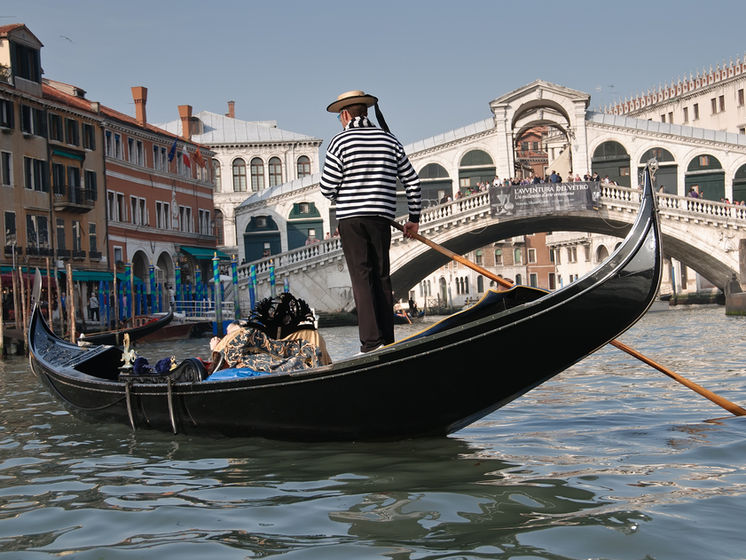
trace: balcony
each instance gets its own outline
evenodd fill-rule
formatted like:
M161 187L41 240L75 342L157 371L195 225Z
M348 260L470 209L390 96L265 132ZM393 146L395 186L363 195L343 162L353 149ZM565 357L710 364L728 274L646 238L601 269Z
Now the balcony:
M86 255L86 251L82 250L73 250L72 253L72 258L75 259L85 259Z
M102 253L98 251L90 251L89 254L89 259L93 261L94 260L101 260L102 256Z
M12 256L14 253L14 246L12 245L6 245L4 248L4 255L7 256ZM23 247L17 246L15 246L15 254L16 256L23 255L24 251L23 252Z
M73 187L66 185L58 185L54 187L54 207L55 211L67 211L77 213L83 213L91 211L95 205L95 192L91 190L81 187Z
M26 246L26 254L30 257L44 257L53 256L54 250L48 247Z

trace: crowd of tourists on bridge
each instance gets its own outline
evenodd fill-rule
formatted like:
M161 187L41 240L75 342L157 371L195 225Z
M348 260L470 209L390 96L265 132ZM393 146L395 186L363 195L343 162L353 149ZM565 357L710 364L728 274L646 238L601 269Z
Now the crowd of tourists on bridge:
M545 183L580 182L601 182L605 184L616 184L616 182L611 180L607 176L602 179L597 172L590 173L586 172L582 177L578 174L573 174L571 170L565 179L560 174L553 170L549 174L541 177L532 173L530 176L521 178L519 177L508 177L501 179L496 175L492 181L478 181L475 185L462 188L455 195L456 199L486 191L491 187L506 187ZM446 194L441 198L440 203L451 202L451 196Z
M701 189L699 185L692 185L686 195L686 196L690 198L701 199L705 199L704 190ZM727 197L721 197L720 202L725 204L742 205L746 205L746 201L742 200L740 202L735 200L731 202Z

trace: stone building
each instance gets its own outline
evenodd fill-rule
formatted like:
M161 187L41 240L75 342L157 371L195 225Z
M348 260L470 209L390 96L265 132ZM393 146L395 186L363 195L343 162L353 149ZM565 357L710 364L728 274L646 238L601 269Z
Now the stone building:
M224 252L237 253L247 259L258 258L266 252L265 247L273 253L281 252L279 243L274 237L268 241L263 233L277 224L260 220L253 222L246 228L236 227L235 208L253 194L318 173L320 166L319 148L323 140L278 128L276 121L245 121L236 118L234 101L229 101L226 115L203 111L190 116L188 137L200 144L206 146L214 152L211 163L215 181L214 199L215 211L215 224L219 246ZM184 120L176 120L158 126L174 134L184 135ZM299 226L294 232L304 242L310 232L317 237L321 238L321 228ZM239 246L244 246L244 236L250 248L249 252L239 250ZM283 218L299 223L304 222L288 215ZM319 211L314 207L308 213L314 217ZM295 209L299 216L306 215Z

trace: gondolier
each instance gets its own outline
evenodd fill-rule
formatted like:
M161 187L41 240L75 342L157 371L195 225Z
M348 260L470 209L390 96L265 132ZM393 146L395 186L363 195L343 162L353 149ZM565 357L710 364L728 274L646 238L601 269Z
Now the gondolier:
M327 150L320 186L322 194L336 204L336 214L342 246L351 279L358 320L361 351L368 352L394 342L393 303L389 255L391 232L389 220L396 216L396 180L400 180L405 187L410 220L404 225L404 235L408 237L417 232L421 209L420 181L401 144L389 131L377 105L378 98L358 90L343 93L327 107L327 111L337 113L344 130L332 139ZM380 129L367 118L368 107L375 106Z

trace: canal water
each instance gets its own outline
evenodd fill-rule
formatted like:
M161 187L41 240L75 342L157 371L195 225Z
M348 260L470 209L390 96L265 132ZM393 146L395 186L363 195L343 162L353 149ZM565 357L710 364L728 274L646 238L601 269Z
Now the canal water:
M301 444L254 439L210 439L131 430L124 426L91 425L71 417L39 385L22 357L0 363L0 559L121 559L166 558L214 560L269 557L293 559L423 559L446 558L491 559L746 559L746 418L735 417L667 377L609 346L509 405L450 437L389 443ZM730 400L746 406L746 318L726 317L722 306L679 308L650 313L620 338L623 342ZM517 375L531 364L531 355L515 355L510 348L495 348L494 355L471 361L464 355L464 367L483 367L487 375ZM207 339L139 346L139 353L154 358L175 354L205 354ZM323 330L333 357L338 358L356 351L356 328L342 327ZM399 338L412 329L397 326Z

